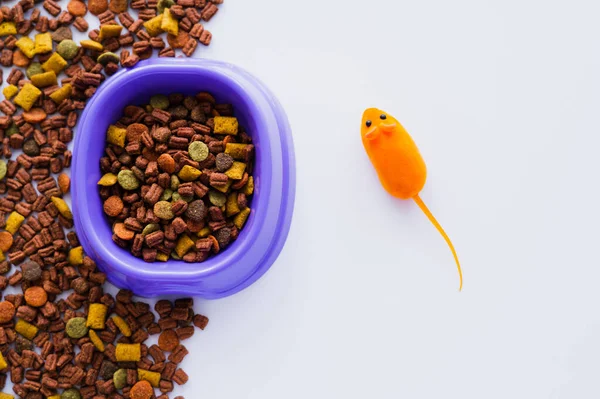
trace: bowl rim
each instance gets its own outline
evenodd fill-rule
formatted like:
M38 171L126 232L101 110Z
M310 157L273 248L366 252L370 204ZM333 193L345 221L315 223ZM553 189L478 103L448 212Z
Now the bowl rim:
M103 84L88 104L78 123L77 132L86 131L86 134L76 134L74 149L72 175L72 194L75 219L78 234L83 235L82 244L87 253L108 263L107 277L118 285L125 283L121 278L170 282L176 284L190 285L231 268L251 255L256 266L252 274L243 277L232 287L218 294L223 297L232 291L237 291L247 286L257 279L270 267L282 248L289 230L295 195L295 167L291 131L284 112L279 103L263 84L247 72L231 64L217 61L172 59L168 60L153 59L141 62L133 69L120 71ZM170 259L165 262L147 263L119 247L110 239L108 243L100 239L95 229L83 228L92 225L91 207L85 206L81 200L86 198L86 193L81 191L89 182L85 173L85 164L89 163L81 149L90 142L94 121L99 118L97 110L110 105L109 99L114 90L133 85L135 80L149 75L167 73L202 75L219 81L242 98L248 111L246 116L254 121L256 129L251 133L253 137L261 136L261 145L256 147L257 163L255 171L256 191L252 200L253 210L244 229L240 231L238 239L223 252L202 263L189 263ZM262 234L263 251L256 251L253 244L260 239ZM282 172L284 164L290 168L286 182ZM284 187L279 191L275 187L280 180ZM267 126L277 126L275 132ZM106 223L104 227L110 231L110 224ZM279 144L273 140L276 136L280 139ZM193 293L198 294L200 289L193 289Z

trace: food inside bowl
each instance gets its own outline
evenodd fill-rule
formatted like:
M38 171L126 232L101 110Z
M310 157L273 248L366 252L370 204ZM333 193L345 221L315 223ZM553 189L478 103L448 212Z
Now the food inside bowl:
M201 92L192 97L177 93L155 95L148 99L148 103L140 106L132 105L125 107L122 117L107 129L105 153L100 160L101 177L98 184L104 212L112 226L112 239L118 245L147 262L166 261L171 258L188 262L201 262L222 251L237 238L251 211L250 205L254 188L253 170L254 162L254 147L250 136L238 122L231 104L218 104L210 93Z

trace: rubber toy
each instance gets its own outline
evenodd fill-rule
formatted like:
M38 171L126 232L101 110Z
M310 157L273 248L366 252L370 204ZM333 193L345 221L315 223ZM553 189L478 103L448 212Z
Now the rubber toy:
M401 124L392 116L376 108L369 108L363 113L361 128L361 136L364 147L378 175L380 181L386 191L394 197L405 200L412 199L418 205L445 240L453 255L458 270L460 282L459 290L462 290L463 278L460 263L454 247L449 237L422 200L419 195L426 181L427 171L425 163L416 145L411 137Z

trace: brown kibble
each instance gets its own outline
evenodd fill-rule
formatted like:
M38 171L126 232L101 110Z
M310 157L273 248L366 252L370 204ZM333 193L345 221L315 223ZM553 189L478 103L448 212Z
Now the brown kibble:
M180 29L178 35L176 36L169 34L167 36L167 40L170 46L171 47L175 49L182 49L188 41L189 39L189 34L186 32Z
M125 224L123 223L116 223L113 228L114 233L118 236L117 237L123 240L128 241L133 239L135 234L134 232L126 228Z
M167 173L174 173L176 165L176 164L174 160L171 155L164 153L159 157L157 161L159 166L161 170Z
M67 9L69 13L76 17L83 17L87 12L87 6L82 1L78 0L71 0L67 6Z
M194 325L202 330L204 330L207 325L209 321L209 319L205 316L200 314L196 314L193 318L193 323Z
M108 216L115 217L119 215L123 211L124 206L123 202L121 198L115 195L108 198L104 203L103 207L104 211Z
M15 314L15 306L11 303L7 301L2 301L4 302L0 302L0 324L3 323L7 323L12 320Z
M162 332L159 337L158 342L159 347L164 351L170 352L174 350L179 344L179 338L175 330L169 329Z
M47 115L45 111L41 108L33 108L28 111L23 112L22 116L27 123L36 124L43 122L46 119Z
M4 232L0 232L0 250L4 253L8 252L11 247L12 247L13 243L13 235L6 231L2 231Z
M62 193L65 194L69 192L70 186L70 178L67 174L63 173L62 173L57 177L58 185Z
M127 11L128 7L128 0L111 0L110 3L109 8L113 13L118 14L122 13Z
M130 399L149 399L154 395L154 391L151 385L148 381L143 380L136 382L129 392Z
M24 291L24 297L27 304L33 307L41 307L46 303L48 299L46 291L41 287L37 286L33 286Z
M150 132L149 131L147 126L140 123L135 123L130 125L129 125L126 130L126 138L128 142L139 142L141 139L142 134Z
M88 4L89 4L88 8L91 13L97 16L98 15L104 12L108 9L108 0L90 0Z

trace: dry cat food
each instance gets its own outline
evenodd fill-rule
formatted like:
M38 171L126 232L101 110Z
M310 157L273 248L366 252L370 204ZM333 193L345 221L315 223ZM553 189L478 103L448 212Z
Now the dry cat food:
M107 146L100 162L102 177L98 183L104 211L112 224L113 240L121 247L130 249L132 254L149 262L182 259L187 262L201 262L224 249L237 238L250 213L250 202L254 186L252 174L254 150L250 137L239 124L230 104L218 104L210 93L202 92L192 96L177 94L153 96L145 106L127 106L123 117L108 129L106 134Z
M199 44L208 45L213 35L203 27L215 14L222 0L22 0L0 7L0 66L0 81L6 82L0 100L0 389L0 399L15 397L5 392L5 383L10 379L16 396L29 399L132 398L138 391L148 396L148 381L157 399L167 399L175 384L186 383L187 375L178 365L188 352L181 343L165 353L158 345L145 346L147 336L168 331L165 336L173 338L173 331L180 342L191 336L195 327L204 328L208 319L192 312L192 300L158 301L153 313L148 304L133 301L130 291L120 291L116 298L105 292L106 277L84 253L73 227L72 215L68 203L70 180L66 170L70 167L72 154L69 149L80 112L102 83L122 66L129 67L150 56L175 57L179 51L190 57ZM119 362L115 354L129 347L120 345L132 345L140 360ZM88 34L88 40L74 41L72 28Z

